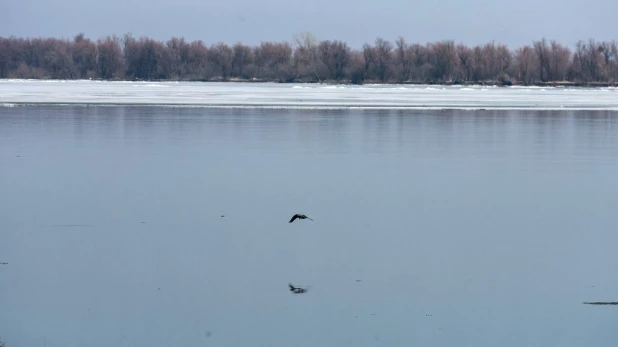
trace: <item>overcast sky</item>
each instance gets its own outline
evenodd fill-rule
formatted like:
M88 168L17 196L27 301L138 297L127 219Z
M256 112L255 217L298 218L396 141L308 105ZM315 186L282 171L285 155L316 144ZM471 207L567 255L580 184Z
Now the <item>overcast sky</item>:
M249 0L206 1L184 0L173 1L123 0L88 1L80 0L1 0L0 5L0 36L37 37L71 37L80 32L93 39L112 34L121 35L130 31L135 37L146 36L159 40L166 40L174 36L182 36L189 40L202 40L208 44L220 41L231 43L239 41L252 45L265 41L290 41L295 33L306 31L313 33L318 39L341 39L356 48L367 42L373 42L377 36L393 41L400 35L412 42L424 43L446 39L471 45L494 41L517 47L541 38L555 39L571 47L580 39L612 40L618 36L615 27L615 15L618 11L618 3L614 0L546 0L495 1L489 0L421 0L415 1L393 0L367 1L363 3L356 0L314 0L310 1L290 0L273 0L264 2Z

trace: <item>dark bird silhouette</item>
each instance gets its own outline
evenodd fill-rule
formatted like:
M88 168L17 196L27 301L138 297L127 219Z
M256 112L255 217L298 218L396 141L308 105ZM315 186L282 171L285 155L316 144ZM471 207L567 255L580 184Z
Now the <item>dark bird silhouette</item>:
M308 219L313 221L314 220L310 218L303 214L295 214L291 219L289 222L290 223L297 219Z
M289 285L290 291L296 294L306 293L307 291L307 289L293 286L291 283Z

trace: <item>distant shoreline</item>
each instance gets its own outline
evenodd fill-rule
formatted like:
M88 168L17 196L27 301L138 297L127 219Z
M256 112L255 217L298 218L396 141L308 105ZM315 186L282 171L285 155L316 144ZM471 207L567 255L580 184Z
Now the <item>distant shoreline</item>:
M251 46L238 42L230 45L222 42L187 41L182 37L172 37L164 42L144 36L137 38L130 33L119 36L114 35L92 40L80 33L71 38L38 37L34 38L0 37L0 78L77 80L84 79L133 81L137 80L163 81L315 83L366 85L370 83L391 84L461 85L605 87L618 86L618 41L578 40L573 49L553 40L542 39L514 49L494 41L472 46L450 40L422 43L407 42L402 36L392 41L377 37L373 43L365 43L361 49L354 49L341 40L319 40L309 33L296 34L292 41L271 42L265 41Z
M458 85L467 86L490 86L507 87L512 86L535 87L574 87L595 88L618 87L618 83L610 82L572 82L568 81L538 82L525 84L521 83L507 83L496 81L468 81L446 82L424 81L416 81L396 82L384 83L377 81L368 80L359 84L348 81L305 81L301 80L293 81L283 81L259 79L252 80L248 79L209 79L187 80L139 80L119 80L117 81L150 82L227 82L250 83L270 83L293 84L315 84L338 85L370 85L374 84L387 85L419 85L450 86Z
M219 78L205 79L153 79L149 80L143 79L82 79L38 78L0 78L0 81L13 80L57 81L83 81L120 82L148 82L155 83L178 82L227 83L244 83L261 84L265 83L288 84L302 84L347 85L391 85L395 86L404 85L456 86L487 86L508 87L512 86L525 87L569 87L592 88L599 88L618 87L618 83L612 82L579 82L561 81L525 83L505 83L497 81L459 81L445 82L423 81L392 82L386 83L367 80L360 84L347 81L335 81L331 80L321 81L302 80L286 81L263 79L243 79L237 78L223 79Z

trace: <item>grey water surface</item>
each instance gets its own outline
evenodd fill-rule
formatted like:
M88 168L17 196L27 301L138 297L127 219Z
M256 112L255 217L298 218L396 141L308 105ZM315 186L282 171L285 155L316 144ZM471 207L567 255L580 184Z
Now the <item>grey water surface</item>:
M332 110L178 108L146 106L35 106L0 107L0 262L9 263L0 267L0 338L8 347L151 346L579 346L614 347L618 341L618 311L615 306L591 306L582 303L618 301L618 111L464 110ZM309 288L308 292L297 296L288 290L288 283ZM314 219L287 223L294 213L302 213Z

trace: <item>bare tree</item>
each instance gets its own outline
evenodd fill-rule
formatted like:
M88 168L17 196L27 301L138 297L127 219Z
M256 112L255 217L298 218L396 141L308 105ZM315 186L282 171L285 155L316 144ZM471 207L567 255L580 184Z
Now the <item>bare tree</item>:
M224 80L227 80L231 72L234 55L233 49L221 42L215 45L214 45L208 50L209 54L209 60L215 69L217 76L218 77Z
M204 43L200 40L191 42L188 51L186 64L188 70L189 78L195 80L209 80L216 74L215 70L208 60L208 50Z
M166 46L167 53L169 60L170 77L175 79L179 79L185 76L186 66L183 62L183 57L186 62L186 57L188 45L183 38L172 37L171 39L167 41Z
M554 81L562 81L566 79L568 69L570 64L571 56L571 51L566 47L558 43L554 39L550 43L550 61L548 70L549 72L549 78Z
M346 43L339 41L322 41L318 46L318 55L320 60L328 70L329 78L339 81L345 77L345 70L350 62L350 50Z
M363 57L363 52L355 51L350 52L350 64L346 70L346 74L349 78L350 83L357 84L362 84L365 80L366 65L364 55Z
M399 81L409 81L413 64L412 58L413 60L412 52L409 45L401 35L396 41L396 57L397 61L396 63L399 71L398 76Z
M169 73L171 69L171 64L164 45L160 42L144 37L136 40L129 36L125 36L124 47L124 52L126 68L126 75L134 78L143 80L164 79L169 77Z
M247 78L246 71L247 67L251 64L253 59L252 54L251 48L240 43L236 43L233 47L232 72L232 76L244 78Z
M513 61L513 55L506 45L502 44L498 44L496 48L496 53L495 57L496 61L497 74L496 78L502 82L506 82L504 81L509 78L508 70L512 67Z
M258 68L258 75L260 78L273 79L280 81L289 81L294 78L294 74L290 67L290 62L292 54L292 49L290 44L286 42L282 43L262 42L259 47L254 48L255 61Z
M461 72L462 79L466 81L473 81L474 65L474 51L470 48L460 43L456 48L456 53L459 60L459 64Z
M534 48L529 46L525 46L518 49L515 55L515 59L517 75L517 79L525 84L529 84L535 81L537 77L540 70L537 66L538 63L535 58Z
M91 78L96 77L96 72L97 68L96 63L96 44L84 37L83 33L76 35L72 47L72 59L78 78Z
M549 80L551 78L550 73L550 56L545 37L540 41L534 41L533 45L536 55L538 62L540 80L544 82Z
M453 73L455 69L457 60L456 57L455 46L453 41L442 41L430 45L431 49L431 54L434 71L433 73L433 77L440 82L444 82L452 80Z
M363 60L363 74L364 78L371 77L369 78L374 78L375 71L375 67L377 60L377 53L373 46L364 43L362 52Z
M296 47L295 48L293 53L294 57L295 66L300 76L313 75L318 82L323 79L320 74L318 65L319 59L318 45L319 41L310 32L304 32L295 35L293 40Z
M376 68L376 76L380 82L387 82L387 77L388 67L391 62L391 58L392 44L389 42L379 37L378 37L375 42L376 62L375 60Z
M97 64L99 76L105 79L123 78L124 76L122 71L123 67L123 57L121 48L119 42L119 38L115 36L109 37L99 40L97 44Z
M7 78L9 75L9 62L11 58L10 55L11 51L10 50L10 40L0 37L0 78Z

